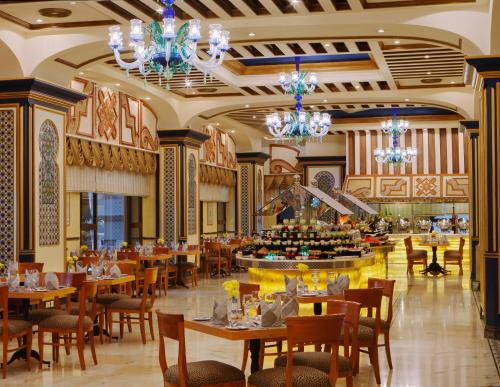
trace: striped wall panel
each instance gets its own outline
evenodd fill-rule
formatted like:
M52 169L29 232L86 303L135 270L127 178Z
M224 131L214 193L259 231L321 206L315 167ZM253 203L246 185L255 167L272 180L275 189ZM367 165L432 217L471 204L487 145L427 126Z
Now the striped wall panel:
M468 137L457 128L418 128L408 130L406 134L400 137L400 147L412 146L417 148L418 154L414 163L398 166L390 166L377 163L373 156L374 149L378 147L388 147L391 143L391 138L383 134L380 130L348 131L346 135L347 163L348 175L411 175L468 174Z

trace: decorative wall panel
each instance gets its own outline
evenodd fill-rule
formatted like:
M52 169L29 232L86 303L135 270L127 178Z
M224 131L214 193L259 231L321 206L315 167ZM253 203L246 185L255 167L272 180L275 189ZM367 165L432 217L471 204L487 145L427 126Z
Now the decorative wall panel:
M440 176L412 176L412 187L413 197L417 198L434 197L441 197L441 191Z
M103 138L107 141L112 140L116 140L118 136L118 102L119 94L110 89L105 87L102 87L97 90L96 117L97 133L98 137Z
M316 180L318 188L326 194L331 195L333 190L336 185L336 180L334 176L331 172L327 171L321 171L317 173L312 177ZM330 223L334 222L335 215L334 211L327 211L320 216L319 219L325 222Z
M375 196L375 177L366 177L348 176L344 186L344 190L351 193L356 196L360 198L370 198Z
M39 174L39 245L43 246L58 245L60 237L59 220L60 203L59 202L59 167L57 163L59 144L57 129L51 120L45 120L41 125L38 142L40 155Z
M0 109L0 142L1 146L0 159L0 262L4 263L15 258L15 247L16 243L15 226L16 213L15 208L15 176L16 164L15 151L16 123L16 109Z
M203 127L202 132L210 136L211 138L204 142L200 154L200 162L204 164L231 169L236 169L236 149L234 141L230 135L223 131L211 125Z
M176 208L177 199L176 190L177 185L176 183L177 179L176 168L176 148L172 147L165 147L163 150L163 203L163 222L164 238L167 243L176 242L176 223L177 225Z
M263 177L262 168L258 168L257 179L257 210L260 210L263 206ZM262 216L258 216L257 219L257 231L261 233L262 227Z
M269 174L296 173L301 172L297 162L297 157L300 156L300 150L296 148L289 145L275 144L271 144L269 147L270 158L269 161Z
M386 198L405 198L410 196L410 177L377 177L377 197Z
M197 212L196 210L198 205L197 184L196 173L197 175L197 168L195 156L192 154L190 154L188 162L188 206L187 211L188 221L188 234L197 234Z
M469 188L468 177L458 176L443 176L444 196L449 197L458 197L456 196L468 197Z
M241 232L245 235L249 235L251 231L250 228L250 218L251 214L250 211L251 206L250 203L251 193L249 192L250 186L250 165L240 165L240 206L241 228Z

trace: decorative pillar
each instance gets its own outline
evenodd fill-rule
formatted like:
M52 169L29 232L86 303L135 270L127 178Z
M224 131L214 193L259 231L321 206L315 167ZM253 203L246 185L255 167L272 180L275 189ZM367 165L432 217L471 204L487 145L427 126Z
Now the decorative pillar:
M168 244L175 242L186 242L190 244L199 244L199 151L201 146L210 136L191 129L179 129L177 130L162 130L158 131L160 146L159 177L159 194L160 234Z
M479 126L479 121L460 121L461 127L465 130L469 137L468 161L469 179L469 234L471 265L471 280L475 286L478 286L480 277L479 272L479 267L477 259L477 252L479 241L479 224L480 226L479 212L478 189L479 189L478 170L478 148Z
M238 186L238 230L240 234L247 235L258 233L262 230L262 216L258 216L258 211L264 206L264 164L270 157L268 154L260 152L250 152L248 153L237 153L238 171L237 188Z
M472 66L474 73L475 90L479 93L481 110L478 144L478 182L479 248L476 258L481 268L481 302L485 318L485 337L500 338L500 332L499 261L499 243L500 229L499 225L500 177L500 57L487 57L483 56L466 58L469 75Z
M65 194L65 149L66 113L72 105L85 98L84 94L33 78L0 80L0 139L2 146L0 157L0 262L15 259L25 262L44 262L44 271L60 271L64 270L66 217Z

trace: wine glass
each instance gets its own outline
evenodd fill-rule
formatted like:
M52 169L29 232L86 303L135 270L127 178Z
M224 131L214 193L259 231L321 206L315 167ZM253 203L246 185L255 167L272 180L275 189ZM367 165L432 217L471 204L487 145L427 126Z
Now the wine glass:
M243 295L242 300L244 311L244 315L248 323L249 320L250 321L255 314L254 309L255 311L255 300L252 294L247 294Z
M318 292L319 274L319 272L317 271L311 271L311 281L313 282L314 288L314 292Z
M336 278L337 276L335 272L329 272L328 275L328 279L333 282Z

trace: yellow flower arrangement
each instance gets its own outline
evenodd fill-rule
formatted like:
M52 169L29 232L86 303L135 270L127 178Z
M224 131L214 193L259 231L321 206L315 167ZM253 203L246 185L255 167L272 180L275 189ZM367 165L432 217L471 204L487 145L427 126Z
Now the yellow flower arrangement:
M88 246L86 245L81 245L80 248L81 252L84 253L88 251Z
M230 298L234 298L238 299L240 295L239 288L240 284L239 281L235 280L231 280L223 283L223 287L224 289L227 293Z
M121 246L126 248L127 246L128 248L128 242L124 241L121 243Z
M71 265L75 263L78 259L78 257L74 256L68 256L66 260L67 260L67 263Z
M157 244L160 245L164 245L165 243L164 239L162 238L158 238L157 240Z
M0 270L5 268L5 264L1 262L0 263Z
M437 232L436 231L432 231L431 235L434 239L437 235Z
M309 270L309 266L308 265L303 263L300 263L296 265L296 269L302 273L303 273L308 270Z

